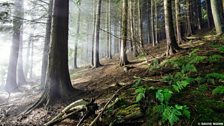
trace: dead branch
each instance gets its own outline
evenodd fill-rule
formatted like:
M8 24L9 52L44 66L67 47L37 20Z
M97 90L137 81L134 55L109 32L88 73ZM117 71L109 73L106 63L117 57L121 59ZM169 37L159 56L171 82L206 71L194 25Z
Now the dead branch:
M116 96L120 91L127 87L131 85L132 84L128 84L128 85L122 87L117 90L105 105L102 110L97 116L90 124L89 126L93 126L98 120L102 115L104 111L105 111L107 107L110 103Z

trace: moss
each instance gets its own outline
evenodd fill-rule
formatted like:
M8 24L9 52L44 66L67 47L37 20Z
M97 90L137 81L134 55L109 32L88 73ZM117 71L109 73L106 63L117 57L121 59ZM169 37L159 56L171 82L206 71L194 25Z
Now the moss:
M117 111L116 115L123 116L129 115L133 113L140 112L141 110L139 105L138 104L134 104L132 105L127 107L119 110Z

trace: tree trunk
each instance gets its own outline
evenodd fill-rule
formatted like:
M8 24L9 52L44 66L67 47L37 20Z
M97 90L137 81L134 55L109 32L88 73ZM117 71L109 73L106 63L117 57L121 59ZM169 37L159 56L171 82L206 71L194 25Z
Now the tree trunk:
M213 18L214 22L217 35L219 35L223 34L224 30L223 31L223 26L221 20L221 18L219 12L220 10L218 8L218 1L216 0L211 0L210 3L211 1L211 6Z
M79 41L80 37L79 33L80 35L80 24L81 12L80 5L81 7L81 2L79 3L78 12L77 24L76 39L74 47L74 64L73 68L75 69L78 68L77 63L77 58L78 46L77 48Z
M203 29L202 28L202 16L201 5L201 1L199 0L196 1L197 11L197 22L198 24L197 25L199 30Z
M152 42L151 35L151 0L148 0L147 5L148 3L148 8L147 6L148 10L148 17L147 15L148 19L148 36L147 34L148 38L147 36L148 40L148 43L151 43Z
M180 5L179 0L175 0L175 11L176 25L176 31L177 35L176 33L177 39L178 44L180 44L182 40L182 35L181 31L182 33L181 27L180 12Z
M128 16L128 0L122 0L123 4L122 7L123 5L122 9L123 7L122 20L122 36L120 55L120 66L126 66L124 65L128 64L127 53L126 55L127 46L126 48L127 38L127 28L128 20L127 22Z
M138 21L139 27L138 25L139 30L138 28L139 34L139 36L140 40L139 38L140 43L140 47L143 48L144 47L143 36L142 26L143 28L142 23L142 14L141 16L142 12L142 11L141 7L142 9L141 4L142 0L138 0Z
M68 68L68 26L69 6L69 0L55 0L54 3L53 20L51 42L51 46L49 56L48 70L46 78L45 91L42 97L39 101L41 102L45 101L48 103L45 105L53 104L57 99L61 98L65 99L69 97L74 93L74 89L71 84Z
M110 16L111 10L111 1L109 0L107 2L107 29L109 33L108 35L107 33L107 38L108 48L107 46L108 50L107 48L108 53L107 51L107 57L110 59L112 59L111 48L111 43L112 45L111 40L111 34L110 36L111 30L111 16L110 18L111 14Z
M11 49L9 61L7 77L6 82L5 88L8 92L12 92L16 91L18 87L17 86L17 75L16 77L17 69L18 56L19 52L20 40L21 35L20 31L22 27L22 23L21 19L14 17L13 20L13 36ZM24 3L20 1L22 0L15 0L15 4L14 2L15 7L14 11L14 15L18 15L16 16L18 17L22 16L20 10L21 12L22 7L22 3Z
M50 43L51 29L52 14L53 0L51 0L49 1L48 10L48 16L46 28L46 33L45 37L44 48L42 60L42 64L41 75L41 85L44 87L46 77L47 67L48 62L49 46Z
M95 36L96 22L96 7L95 2L96 4L95 0L93 0L93 27L92 40L92 54L91 52L92 56L91 61L91 66L94 66L94 48Z
M94 68L98 68L97 67L101 66L99 59L99 42L100 28L100 24L101 20L100 22L101 16L101 8L102 0L98 0L97 14L96 23L95 39L94 48Z
M189 36L193 34L192 26L191 17L191 3L192 5L191 0L186 0L187 12L187 36Z
M155 46L155 35L154 22L154 0L151 0L151 15L150 13L151 19L151 37L153 46Z
M166 38L167 44L167 50L166 55L172 55L176 51L181 49L178 45L176 40L173 26L172 11L172 0L164 0L164 7L165 23Z
M17 68L18 66L17 73L18 83L19 85L26 84L26 80L24 72L23 57L23 20L21 20L21 24L20 35L20 41L19 39L20 43L19 48L18 63L17 66L18 64ZM25 1L21 0L21 8L20 12L21 14L21 18L24 18L24 2Z
M154 21L155 25L154 29L155 33L155 44L156 44L160 43L158 41L158 12L157 8L158 10L157 3L159 1L154 1L155 3L154 2L155 12L154 10L155 16L155 21L154 19L155 23Z
M207 23L208 21L208 26L210 29L213 25L214 27L214 23L212 15L211 7L210 0L206 0L206 6L208 18Z

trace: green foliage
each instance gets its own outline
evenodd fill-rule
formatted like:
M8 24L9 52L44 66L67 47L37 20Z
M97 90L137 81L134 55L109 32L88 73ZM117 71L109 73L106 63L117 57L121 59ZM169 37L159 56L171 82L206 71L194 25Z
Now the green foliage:
M173 58L167 61L166 64L171 65L178 68L182 68L183 66L188 67L195 67L192 65L197 64L204 61L207 57L205 56L201 56L197 55L197 53L196 52L200 49L196 49L194 50L188 54L189 55L179 57ZM193 70L196 71L196 68Z
M162 104L161 105L155 106L154 110L155 108L155 112L156 111L161 114L162 118L162 120L165 124L166 121L168 121L170 125L174 125L174 123L178 122L180 120L180 116L187 117L185 118L190 119L190 114L191 116L189 109L186 105L180 106L182 105L177 105L177 104L173 107L174 106L169 106Z
M195 66L196 65L190 64L185 64L187 65L183 65L181 71L183 73L196 72L197 72L197 70Z
M133 87L138 87L142 82L142 78L137 78L134 83Z
M213 95L222 94L224 94L224 86L219 86L215 88L212 92Z
M206 75L206 78L211 79L213 79L224 80L224 74L220 73L210 73Z
M160 68L160 64L158 58L157 60L156 58L152 60L152 62L149 66L149 70L159 69Z
M171 97L173 93L173 92L168 89L161 89L157 91L156 94L156 98L162 103L168 104Z
M219 55L215 54L217 55L213 55L208 58L208 61L211 63L220 61L221 58L222 60L223 56Z
M146 88L144 87L139 87L135 89L136 98L136 102L140 102L141 100L145 98Z
M175 82L177 83L172 85L172 86L175 91L179 93L179 92L188 86L192 80L190 78L188 79Z
M217 49L221 52L224 52L224 46L220 47Z

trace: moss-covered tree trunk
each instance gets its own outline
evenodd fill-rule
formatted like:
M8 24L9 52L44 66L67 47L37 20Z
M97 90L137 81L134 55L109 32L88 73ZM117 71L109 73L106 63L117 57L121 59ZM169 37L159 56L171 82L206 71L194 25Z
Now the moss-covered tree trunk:
M222 21L221 23L221 19L220 15L221 17L220 12L222 10L219 10L218 1L219 0L213 0L209 1L211 2L211 8L214 22L217 35L219 35L223 34L224 31Z
M165 24L166 39L167 43L167 50L166 55L171 55L176 52L176 51L182 49L178 46L175 36L175 34L173 26L172 11L172 0L164 0L164 8Z
M124 66L124 65L128 64L127 53L126 55L127 45L126 47L127 39L127 32L128 34L127 29L128 20L127 22L128 16L128 0L122 0L123 3L122 4L123 11L122 16L122 39L120 47L120 66Z

